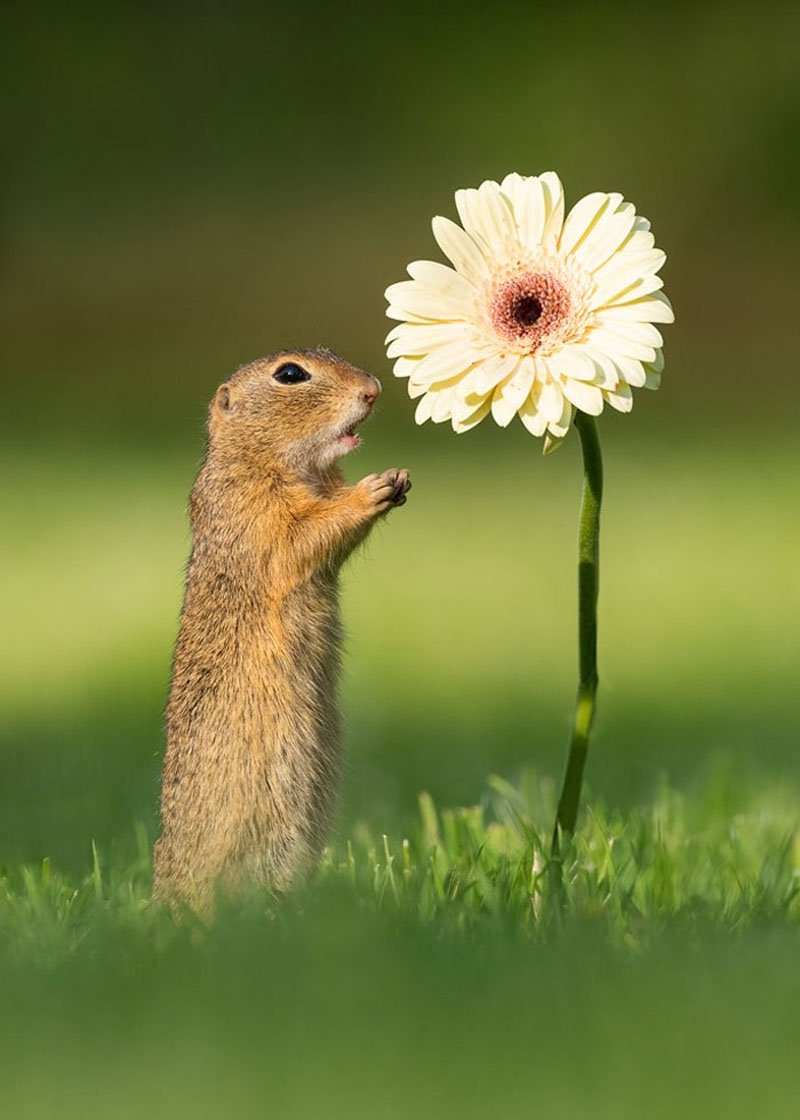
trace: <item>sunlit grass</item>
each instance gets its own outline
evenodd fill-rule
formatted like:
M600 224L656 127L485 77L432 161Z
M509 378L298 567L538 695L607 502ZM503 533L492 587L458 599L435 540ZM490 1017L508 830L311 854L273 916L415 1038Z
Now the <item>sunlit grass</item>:
M356 910L364 906L430 927L437 937L481 937L495 929L539 942L559 930L590 924L612 945L643 949L671 928L736 932L765 923L800 930L800 813L791 791L773 788L750 800L743 810L730 815L719 801L713 783L689 796L664 787L653 802L624 813L591 804L575 841L564 853L561 887L554 880L548 841L553 808L552 785L528 773L518 788L494 776L478 804L460 808L438 807L428 793L420 794L416 819L406 833L382 833L364 823L329 847L313 880L293 896L251 895L243 908L267 922L305 908L313 894L344 893ZM136 828L136 859L124 864L93 844L91 859L82 876L66 874L49 860L7 871L0 879L0 931L6 956L50 966L82 950L109 921L116 925L134 953L152 941L182 940L184 926L150 904L150 845L146 828ZM221 900L219 922L242 907ZM191 928L205 929L206 923L186 913Z

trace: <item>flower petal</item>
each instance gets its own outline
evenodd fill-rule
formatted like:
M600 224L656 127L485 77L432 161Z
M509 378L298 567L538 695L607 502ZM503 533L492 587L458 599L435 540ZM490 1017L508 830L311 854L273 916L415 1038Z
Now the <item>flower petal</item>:
M663 266L666 260L666 254L661 250L653 248L644 250L640 252L621 252L612 256L603 266L595 271L594 278L598 289L604 288L609 280L618 279L631 284L647 275L657 273Z
M516 204L523 192L526 178L517 172L512 172L507 174L500 183L500 188L506 196L514 209Z
M434 423L441 423L451 418L453 405L455 401L454 393L452 388L445 388L440 390L431 390L428 395L431 397L432 403L431 418Z
M455 420L460 420L468 418L479 406L482 402L486 401L489 406L491 402L491 394L477 394L471 390L460 392L461 386L458 386L454 394L454 398L452 410L452 418Z
M644 367L640 360L635 359L620 355L616 355L613 360L619 374L620 381L634 387L643 387L646 382L646 375Z
M530 356L526 356L519 363L517 370L496 388L492 397L491 407L493 419L503 428L509 424L530 392L533 384L535 371L533 362Z
M546 219L542 237L542 243L552 248L556 246L561 233L564 220L564 193L562 184L556 172L546 172L538 177L543 191L545 202Z
M614 211L608 210L604 212L573 253L587 271L592 272L599 268L617 252L632 230L635 218L635 209L631 203L622 203Z
M631 251L638 252L653 249L655 241L650 222L638 214L634 221L632 230L621 247L619 251Z
M490 397L485 397L469 416L458 418L454 415L452 421L452 427L455 432L460 434L469 430L477 425L489 414L490 408Z
M420 385L411 379L410 379L407 385L408 396L412 399L416 399L426 394L429 387L426 385Z
M517 353L488 357L481 361L476 373L475 391L482 394L490 392L515 370L520 361L520 357Z
M414 381L418 384L432 384L452 379L464 374L474 361L473 355L463 345L461 343L433 350L417 360L413 373Z
M516 231L511 204L501 190L499 184L493 181L485 181L478 189L472 188L457 191L455 195L456 206L464 228L477 244L490 251L494 256L507 254L510 243L516 242Z
M608 320L604 313L600 318L599 327L620 340L638 343L656 348L663 346L663 337L658 329L652 323L632 320Z
M565 407L561 385L551 380L542 384L539 391L538 404L539 411L544 415L548 422L557 422L562 415Z
M596 285L595 291L591 299L591 309L600 309L605 306L611 306L643 297L652 293L663 287L663 279L655 274L633 274L624 264L615 271L604 272L602 281ZM599 274L595 274L596 281Z
M430 418L435 423L440 423L450 418L452 408L454 401L453 387L449 385L441 388L429 389L420 400L415 413L416 423L421 424Z
M564 398L561 414L557 420L548 422L547 430L556 440L560 440L564 438L568 432L573 420L574 410L569 401Z
M419 260L410 263L407 267L408 274L415 280L441 295L468 300L475 295L475 288L469 280L454 269L439 262Z
M650 362L654 360L656 351L654 347L621 337L617 334L607 330L603 327L598 327L591 332L591 339L593 344L603 350L616 362L618 356L630 357L641 361Z
M458 402L460 402L461 412L465 404L468 412L470 408L476 407L479 400L489 394L478 389L478 378L480 371L481 363L477 363L453 380L453 387Z
M631 411L633 403L633 396L632 391L629 385L624 383L620 383L616 390L612 391L605 390L603 393L604 398L612 407L621 412L626 413Z
M584 344L584 349L594 363L597 371L597 375L593 383L604 389L614 390L620 381L619 371L613 360L600 349L590 344Z
M561 387L565 398L581 411L595 416L600 415L603 409L603 395L600 389L583 381L574 380L570 378L564 378L561 382Z
M395 360L393 370L394 376L399 377L411 377L418 364L420 359L416 359L400 357Z
M465 323L439 323L429 324L401 323L387 334L387 357L392 358L403 356L424 355L435 349L449 345L455 342L465 342Z
M432 407L433 399L431 394L425 394L421 399L418 404L415 411L415 420L416 424L421 425L430 419L432 414Z
M488 275L488 266L480 249L473 239L458 225L446 217L438 216L432 220L432 228L434 236L441 249L461 275L474 282L482 282Z
M442 293L415 280L409 280L396 283L387 288L385 295L389 303L386 315L403 320L413 315L427 321L455 321L469 317L472 311L474 300L474 293L469 293L466 298Z
M604 192L593 192L579 200L572 208L566 218L559 241L559 251L564 254L568 254L572 252L580 241L585 238L602 213L607 209L609 202L609 195Z
M534 397L534 391L532 391L522 404L518 412L519 417L526 428L532 435L540 437L544 434L547 424L547 420L539 410L537 401Z
M663 351L659 350L653 362L644 365L645 377L644 387L650 389L658 389L660 386L662 373L664 366L664 358Z
M508 175L503 181L502 188L511 203L520 243L529 250L535 250L540 246L547 216L545 193L540 178L533 176Z
M674 313L671 303L663 292L657 291L643 298L635 299L622 303L616 303L603 309L599 316L600 322L618 322L631 321L655 323L657 322L669 324L674 322Z
M594 362L587 352L578 346L571 346L565 348L550 358L549 363L551 369L557 370L558 374L579 380L591 382L597 379L598 371Z

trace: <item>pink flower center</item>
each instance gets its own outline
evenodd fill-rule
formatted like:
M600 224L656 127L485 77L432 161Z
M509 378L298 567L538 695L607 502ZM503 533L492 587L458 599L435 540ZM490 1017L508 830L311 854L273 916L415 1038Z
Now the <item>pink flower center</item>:
M530 353L535 352L544 338L560 325L569 314L571 303L569 294L563 283L552 274L543 272L519 276L506 282L497 292L493 301L490 314L493 325L500 334L518 344L522 342Z

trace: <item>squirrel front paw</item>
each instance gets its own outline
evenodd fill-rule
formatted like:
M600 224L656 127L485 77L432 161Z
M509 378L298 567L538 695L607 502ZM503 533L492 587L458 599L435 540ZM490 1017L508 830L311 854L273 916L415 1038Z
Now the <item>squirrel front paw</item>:
M365 500L370 510L376 514L381 513L404 504L406 500L406 495L411 487L408 471L392 468L380 474L371 474L362 479L356 486L356 490Z
M391 468L383 472L382 477L392 484L393 488L390 503L392 507L397 507L406 503L406 496L412 485L407 469L401 469Z

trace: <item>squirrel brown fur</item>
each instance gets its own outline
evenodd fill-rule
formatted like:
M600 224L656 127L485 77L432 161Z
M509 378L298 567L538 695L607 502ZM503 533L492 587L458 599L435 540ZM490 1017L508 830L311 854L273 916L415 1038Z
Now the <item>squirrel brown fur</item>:
M368 416L380 391L380 382L325 349L280 352L242 367L217 389L209 410L206 455L193 486L190 502L192 545L167 710L167 742L162 779L162 831L154 852L154 897L208 910L217 886L230 892L253 882L281 890L315 864L325 844L334 808L340 764L340 721L336 698L342 634L337 589L339 568L380 517L403 503L410 484L406 470L390 469L347 486L337 459L359 444L353 428Z

